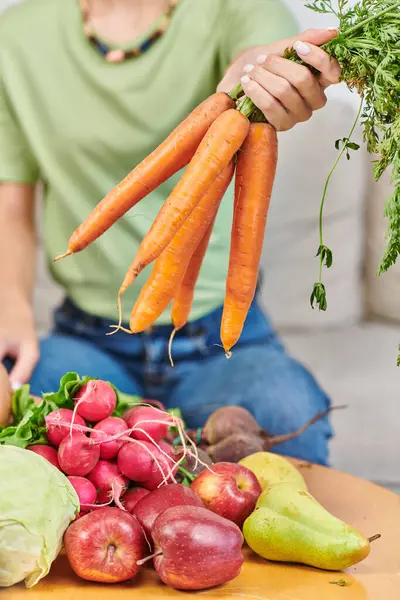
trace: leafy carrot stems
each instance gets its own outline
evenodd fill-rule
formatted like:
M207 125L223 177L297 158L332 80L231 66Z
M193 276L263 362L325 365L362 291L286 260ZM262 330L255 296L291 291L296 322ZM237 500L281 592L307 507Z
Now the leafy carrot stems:
M319 224L319 244L316 255L320 263L318 280L313 289L310 300L312 306L317 305L321 311L327 309L326 291L322 278L322 270L324 266L330 268L333 262L332 251L323 244L323 212L329 184L336 167L344 154L349 158L349 150L358 150L358 145L350 140L356 125L360 121L368 151L379 157L374 162L374 175L377 182L388 167L392 167L392 180L395 187L393 195L386 202L385 213L388 219L387 247L378 270L379 275L388 270L396 261L400 253L400 95L399 91L400 68L399 51L400 27L400 0L361 0L351 7L348 0L312 0L305 5L315 12L334 15L339 20L339 35L323 46L324 50L339 62L342 70L341 80L346 83L350 90L358 92L362 99L362 104L355 123L349 136L337 141L335 145L340 152L332 170L328 175L321 202ZM307 66L298 56L293 49L288 49L284 57ZM256 107L246 98L246 114L252 114ZM236 97L240 97L240 89L235 89Z

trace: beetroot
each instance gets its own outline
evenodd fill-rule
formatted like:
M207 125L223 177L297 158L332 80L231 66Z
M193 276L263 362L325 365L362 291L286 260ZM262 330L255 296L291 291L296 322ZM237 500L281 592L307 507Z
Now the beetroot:
M60 470L60 466L58 460L57 451L52 447L48 445L43 444L43 445L40 444L36 445L28 446L26 449L36 453L40 455L58 469Z
M108 417L95 425L91 434L91 438L96 441L100 441L107 438L124 432L128 430L128 426L123 419L116 417ZM106 441L100 444L100 458L105 459L111 459L116 457L120 449L125 442L120 439L116 439L111 441Z
M80 504L80 514L90 511L92 505L94 505L97 499L97 493L96 489L92 483L88 479L84 477L74 476L69 476L68 479L74 488L78 496Z
M110 384L100 380L91 380L81 387L75 397L75 402L78 414L87 421L91 423L97 423L111 416L116 407L117 399L115 391Z
M228 406L216 410L208 419L203 429L203 438L211 445L217 444L219 441L224 440L233 434L248 434L258 436L262 430L253 416L248 410L240 406Z
M115 461L99 460L97 464L94 468L88 475L88 479L96 488L98 495L98 502L101 504L105 504L111 500L113 500L118 504L121 497L126 491L129 483L127 478L123 476L116 462Z
M78 432L64 438L59 447L58 452L58 459L62 471L68 475L84 476L94 469L99 459L100 450L98 445L94 445L92 440L83 434Z
M68 409L58 409L48 414L45 419L47 430L47 438L50 444L56 447L58 447L64 438L70 433L70 429L69 425L73 422L73 426L81 426L85 427L86 425L85 421L77 414L74 415L73 411ZM60 423L65 423L68 425L60 425ZM73 431L77 431L75 428Z

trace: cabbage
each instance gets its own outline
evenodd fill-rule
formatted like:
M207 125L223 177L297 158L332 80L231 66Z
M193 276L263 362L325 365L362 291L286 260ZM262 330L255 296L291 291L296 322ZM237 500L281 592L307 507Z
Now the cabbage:
M32 452L10 445L0 445L0 587L7 587L25 580L26 587L31 587L48 574L52 563L60 551L64 532L79 510L78 496L66 477L44 458Z

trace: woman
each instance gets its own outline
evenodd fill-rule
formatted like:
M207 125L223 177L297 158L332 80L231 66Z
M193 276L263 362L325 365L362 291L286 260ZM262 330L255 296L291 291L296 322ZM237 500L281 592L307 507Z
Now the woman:
M44 237L48 259L63 250L72 231L88 214L98 201L158 144L201 101L217 89L228 91L241 79L245 92L280 132L308 119L326 103L325 88L338 81L340 69L319 46L336 36L336 31L309 31L293 38L297 30L289 13L278 0L89 0L26 0L0 17L0 243L2 291L0 297L0 358L13 362L10 375L14 388L29 380L33 394L56 388L61 375L71 370L112 381L121 390L161 400L168 406L181 406L189 426L198 427L217 406L239 403L251 410L262 426L272 433L290 432L328 405L328 400L307 370L287 355L270 324L256 303L252 306L241 340L229 362L218 345L229 243L232 208L232 189L222 204L196 292L190 323L174 341L175 370L168 363L169 314L164 315L153 332L131 337L124 334L105 336L116 317L116 292L142 238L180 175L166 182L94 244L80 254L52 265L53 276L65 288L66 300L55 316L55 328L49 337L38 344L31 302L34 281L35 235L33 212L35 186L40 177L45 183ZM326 419L311 428L298 439L278 447L280 452L321 463L327 462L330 425ZM314 77L309 69L281 58L285 49L293 44L299 56L321 74ZM124 320L128 320L130 310L147 275L148 270L124 298Z

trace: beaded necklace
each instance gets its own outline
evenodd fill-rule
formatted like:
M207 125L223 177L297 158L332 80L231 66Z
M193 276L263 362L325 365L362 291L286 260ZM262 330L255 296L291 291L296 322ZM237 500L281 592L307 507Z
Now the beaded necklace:
M89 13L88 0L79 0L82 18L84 32L91 45L104 57L106 61L113 63L118 63L138 57L151 48L154 43L167 31L174 12L178 4L179 0L170 0L168 8L157 22L154 31L148 36L136 47L128 50L111 48L103 41L98 38L92 28L89 22Z

